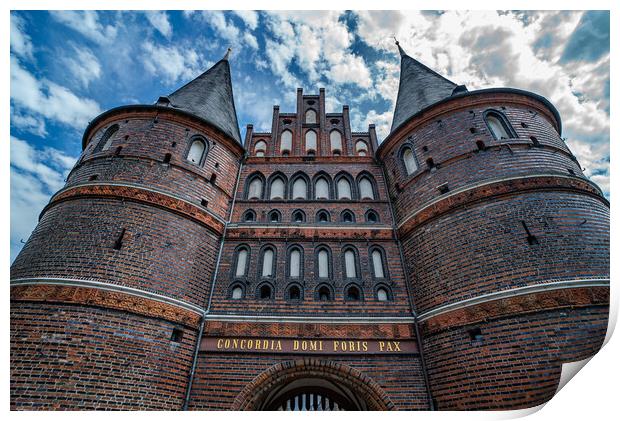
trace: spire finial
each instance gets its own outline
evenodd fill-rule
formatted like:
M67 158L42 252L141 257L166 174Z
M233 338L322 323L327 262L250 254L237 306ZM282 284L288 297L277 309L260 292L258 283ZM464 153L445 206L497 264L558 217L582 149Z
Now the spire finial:
M232 52L232 48L230 47L228 47L227 51L224 57L223 56L223 60L228 60L231 52Z
M399 42L395 36L393 36L395 43L399 50L399 52L401 56L402 57L406 55L405 51L401 47Z

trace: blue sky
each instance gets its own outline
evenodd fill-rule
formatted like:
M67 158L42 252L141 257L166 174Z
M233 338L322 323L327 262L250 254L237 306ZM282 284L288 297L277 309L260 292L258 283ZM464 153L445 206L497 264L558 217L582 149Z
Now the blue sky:
M459 84L465 84L471 89L505 86L520 88L542 94L554 103L562 115L565 139L591 179L609 195L609 13L604 11L495 12L335 11L298 12L208 11L128 12L18 11L11 14L11 261L15 257L37 222L39 212L58 189L81 152L81 134L90 120L109 108L132 103L153 103L159 96L168 94L205 70L222 57L229 45L233 48L231 63L235 99L242 137L249 122L258 130L269 131L273 104L280 104L282 112L293 112L297 86L316 94L321 86L326 88L328 112L341 110L343 104L350 104L353 130L364 131L370 123L376 124L381 139L388 133L398 86L399 59L392 37L396 36L407 53Z

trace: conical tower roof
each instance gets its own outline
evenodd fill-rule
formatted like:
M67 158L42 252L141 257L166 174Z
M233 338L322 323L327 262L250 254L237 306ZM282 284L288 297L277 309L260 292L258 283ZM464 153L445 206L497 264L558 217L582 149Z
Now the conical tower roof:
M241 139L233 96L230 68L228 60L229 51L225 57L199 76L174 92L167 97L171 107L187 112L207 121L240 143Z
M401 57L401 67L399 89L393 119L391 130L392 132L411 117L423 109L443 99L452 95L457 85L426 66L418 61L408 56L396 40Z

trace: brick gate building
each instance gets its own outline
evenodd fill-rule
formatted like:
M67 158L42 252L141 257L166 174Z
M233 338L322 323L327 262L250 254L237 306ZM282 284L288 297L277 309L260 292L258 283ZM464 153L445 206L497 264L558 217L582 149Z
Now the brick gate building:
M338 113L325 112L325 89L310 95L298 88L296 110L273 109L272 131L259 134L250 124L241 142L227 58L154 105L128 105L109 110L91 121L83 136L83 152L64 186L41 212L40 221L11 268L11 405L13 409L338 410L516 409L539 405L554 396L563 364L592 356L602 345L607 326L609 295L609 204L598 187L583 175L580 165L561 138L561 120L556 108L540 95L507 87L467 91L410 57L399 47L401 61L400 85L390 134L379 144L373 124L364 132L352 132L347 105Z

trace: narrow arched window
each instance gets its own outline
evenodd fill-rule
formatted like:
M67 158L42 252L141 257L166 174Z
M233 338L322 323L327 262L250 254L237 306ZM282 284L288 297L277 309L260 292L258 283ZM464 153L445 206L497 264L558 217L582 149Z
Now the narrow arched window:
M329 199L329 184L325 178L320 178L316 180L315 187L315 199Z
M242 277L246 275L248 259L248 250L244 248L238 251L237 256L237 261L235 275L237 277Z
M255 145L255 156L260 157L264 157L266 153L267 146L266 142L262 141L258 141Z
M106 129L106 130L95 148L93 152L94 153L107 150L111 147L113 135L119 130L119 124L115 124Z
M292 218L292 222L299 223L305 222L305 214L304 212L300 210L297 210L293 212Z
M371 182L367 177L363 177L359 182L360 196L361 199L375 199L374 194L373 186Z
M345 273L347 278L357 278L356 261L356 257L353 251L349 249L345 251L344 255L345 263Z
M291 300L301 300L301 291L300 287L296 285L292 285L288 290L288 299Z
M262 197L263 188L263 184L262 180L258 177L255 177L250 183L248 191L248 199L261 199Z
M497 140L499 140L511 138L510 130L507 126L507 124L502 116L496 112L488 112L485 117L486 122L493 136Z
M256 216L255 212L251 210L247 210L244 214L243 219L244 222L253 222L256 220Z
M377 300L380 301L388 301L389 299L389 294L386 288L381 287L377 289Z
M326 286L321 286L318 290L317 294L320 301L327 301L331 300L331 293L330 289Z
M316 154L317 146L317 137L316 132L315 132L311 130L306 132L305 139L305 146L306 154Z
M329 271L329 254L327 250L321 249L318 253L318 272L319 278L327 278L330 276Z
M283 199L285 195L285 186L284 181L280 178L279 177L274 179L273 180L270 187L270 199Z
M274 210L270 212L268 216L270 222L273 223L279 223L281 220L281 214L276 210Z
M239 300L243 298L243 289L239 286L237 286L232 289L231 296L232 299Z
M263 284L259 289L259 298L262 300L271 299L272 297L272 289L270 285L266 284Z
M201 163L204 153L206 149L206 145L204 141L200 139L196 139L192 141L187 157L187 160L192 163L198 165Z
M272 277L274 273L274 252L270 247L263 252L263 256L261 276L264 277Z
M361 297L361 293L358 287L354 286L350 286L349 288L348 286L346 293L346 297L347 301L359 301Z
M316 112L314 110L310 109L309 108L306 112L305 117L305 122L309 124L316 124L317 120Z
M366 156L368 152L368 148L367 143L361 140L358 140L356 143L356 153L360 156Z
M304 178L299 177L294 181L293 186L293 192L292 199L307 199L307 184Z
M320 223L325 223L329 222L330 219L328 211L322 210L318 212L316 217L316 221Z
M377 223L379 220L378 214L373 210L369 210L366 214L366 221L370 223Z
M349 181L345 178L343 177L338 181L337 186L337 198L340 199L351 199L352 197L351 185Z
M383 257L381 252L377 250L373 250L371 254L373 267L374 275L377 278L384 278L384 268Z
M350 211L346 210L342 212L341 217L341 221L345 223L351 223L355 222L354 214Z
M407 147L403 150L402 157L406 169L407 175L410 175L415 172L418 168L416 160L413 152L411 148Z
M289 269L289 276L292 278L299 278L301 273L301 251L298 249L294 249L290 252Z
M332 153L341 153L342 151L342 137L340 132L336 130L332 130L330 133L330 141Z
M284 130L281 135L280 148L280 153L284 154L289 153L291 152L292 148L292 132L288 130Z

